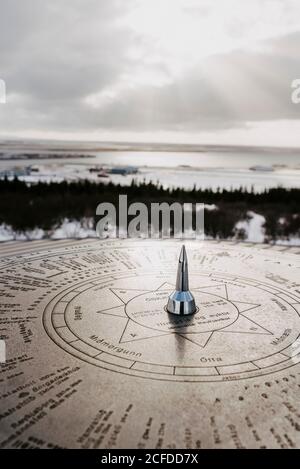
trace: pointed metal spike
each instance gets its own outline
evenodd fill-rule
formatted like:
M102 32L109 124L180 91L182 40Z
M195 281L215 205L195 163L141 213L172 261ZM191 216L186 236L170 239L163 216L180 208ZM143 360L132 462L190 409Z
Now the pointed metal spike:
M192 294L189 290L188 267L187 256L185 246L183 245L180 253L177 272L176 286L176 290L170 295L166 309L170 313L180 315L186 315L193 314L197 311L194 298Z
M183 244L181 251L179 259L177 274L176 286L176 290L179 291L188 291L189 289L188 272L188 265L186 252L185 247Z
M184 244L181 249L179 260L179 262L183 262L187 261L187 258L185 246Z

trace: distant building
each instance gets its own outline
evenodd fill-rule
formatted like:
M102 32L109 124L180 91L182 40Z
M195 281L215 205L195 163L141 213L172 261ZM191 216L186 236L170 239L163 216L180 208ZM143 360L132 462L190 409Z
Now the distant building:
M133 174L137 174L138 172L138 168L133 166L124 166L122 167L115 167L111 168L108 172L112 174L127 175Z
M0 172L0 178L6 178L4 177L11 178L23 176L27 176L30 175L31 169L30 171L30 167L26 167L24 168L13 168L1 171Z
M272 166L268 166L256 165L257 166L253 166L249 168L250 170L255 171L270 172L274 171L274 168Z

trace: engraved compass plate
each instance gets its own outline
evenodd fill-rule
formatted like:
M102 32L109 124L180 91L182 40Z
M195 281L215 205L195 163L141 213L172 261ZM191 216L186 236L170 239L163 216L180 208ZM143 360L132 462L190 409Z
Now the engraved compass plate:
M7 243L0 247L1 336L6 345L7 362L0 364L0 446L8 447L228 447L297 447L300 441L300 416L298 412L300 356L300 287L299 282L300 248L292 248L209 242L186 242L189 261L190 288L196 300L197 312L191 316L175 316L165 311L167 300L174 287L177 263L181 243L176 241L91 241Z

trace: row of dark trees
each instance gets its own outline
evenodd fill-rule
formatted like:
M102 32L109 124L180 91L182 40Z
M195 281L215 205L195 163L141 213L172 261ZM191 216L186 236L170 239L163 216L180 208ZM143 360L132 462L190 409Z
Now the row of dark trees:
M234 236L234 227L239 220L247 218L247 212L253 211L265 217L266 240L272 241L278 238L287 238L291 236L300 237L300 189L291 189L279 188L267 189L261 193L255 193L253 188L249 191L244 188L229 190L196 189L188 190L180 188L172 189L165 189L159 184L142 182L138 184L133 181L131 185L126 187L109 183L94 183L87 180L78 182L45 183L41 182L30 185L15 178L14 180L0 179L0 222L12 226L15 231L22 232L38 227L47 231L60 224L65 218L79 220L86 218L93 218L97 221L95 214L97 205L102 202L111 202L118 207L119 194L128 194L128 203L135 202L142 202L148 205L152 202L165 202L196 203L215 204L219 209L205 211L205 228L206 234L215 238L226 238ZM243 237L243 232L239 232L237 236Z

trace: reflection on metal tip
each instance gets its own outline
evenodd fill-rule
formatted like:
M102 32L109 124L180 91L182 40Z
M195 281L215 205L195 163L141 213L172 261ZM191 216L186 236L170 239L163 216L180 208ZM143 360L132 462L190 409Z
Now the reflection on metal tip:
M184 245L183 245L180 253L178 265L176 284L176 289L170 296L168 300L167 309L169 313L180 315L185 315L194 314L196 310L195 300L192 294L189 290L188 265L186 250Z

